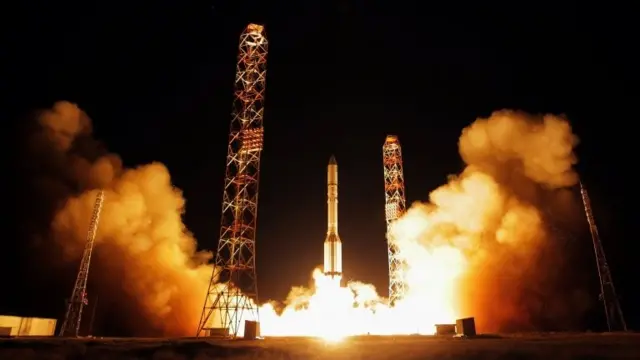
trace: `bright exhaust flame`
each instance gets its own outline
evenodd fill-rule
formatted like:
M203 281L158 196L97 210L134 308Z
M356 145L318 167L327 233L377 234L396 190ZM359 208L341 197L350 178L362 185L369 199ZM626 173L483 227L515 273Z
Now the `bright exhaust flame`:
M511 111L500 111L485 119L479 119L463 131L459 144L461 154L468 166L458 177L450 177L449 183L431 192L429 203L416 203L393 225L391 238L397 243L400 256L406 264L405 275L408 287L406 297L391 307L376 292L373 286L356 282L341 287L316 269L313 274L315 289L296 288L290 294L284 310L278 315L270 303L260 309L262 333L266 336L316 336L328 339L339 339L348 335L435 334L435 324L455 323L456 318L475 315L480 329L494 332L511 323L526 323L527 311L518 307L528 301L520 299L527 290L526 286L547 275L533 260L539 257L548 239L539 207L544 206L544 196L557 198L561 189L575 184L577 177L572 169L575 159L573 152L577 139L564 119L553 116L535 117Z
M394 307L387 306L386 299L380 297L373 286L357 282L350 282L347 286L343 287L316 268L313 273L315 288L307 290L294 289L288 300L288 305L279 316L271 304L260 307L260 317L262 334L266 336L317 336L331 341L354 335L391 335L434 334L436 323L450 323L456 319L456 314L453 304L454 289L452 285L464 263L461 255L454 249L444 248L424 252L422 264L409 269L407 278L424 285L410 293L406 300L397 302ZM434 297L429 294L439 294Z
M541 312L557 317L576 311L576 300L549 295L547 280L558 276L559 257L541 251L553 245L544 225L542 208L562 208L561 214L570 214L572 209L566 205L573 200L566 188L576 183L573 148L578 142L566 120L551 115L535 117L513 111L498 111L486 119L479 119L463 131L459 141L460 153L467 166L463 172L432 192L427 203L416 203L394 224L392 236L406 265L408 294L391 308L372 285L356 282L340 286L338 282L323 275L318 268L313 272L314 286L310 289L294 287L282 307L269 302L260 307L261 334L265 336L313 336L335 341L351 335L433 334L437 323L452 323L458 317L475 316L479 331L499 331L509 327L521 330L531 324L530 318ZM120 159L111 153L100 157L80 156L81 147L71 146L79 139L86 140L90 135L90 120L73 104L59 103L39 118L42 127L38 143L56 145L47 151L66 161L64 179L75 179L79 194L67 198L54 220L52 228L60 245L74 262L80 256L97 188L105 189L106 197L97 240L96 267L103 266L94 286L105 286L120 310L128 310L127 325L134 333L170 336L192 336L197 326L212 269L208 254L196 252L196 244L180 219L185 206L181 193L172 186L167 169L158 163L131 169L122 169ZM212 314L212 326L220 323L219 314ZM239 335L243 334L244 321L240 321Z

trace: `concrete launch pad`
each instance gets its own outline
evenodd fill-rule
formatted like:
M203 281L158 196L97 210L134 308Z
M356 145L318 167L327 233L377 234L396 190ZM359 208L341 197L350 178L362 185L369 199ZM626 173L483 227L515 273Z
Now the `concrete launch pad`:
M487 359L636 359L640 359L640 334L636 333L621 334L531 334L500 336L487 336L470 339L455 339L451 337L419 336L372 336L350 337L334 343L314 338L270 338L262 340L207 340L203 338L185 339L146 339L128 338L92 339L31 338L0 339L0 359L118 359L267 359L271 360L284 359Z

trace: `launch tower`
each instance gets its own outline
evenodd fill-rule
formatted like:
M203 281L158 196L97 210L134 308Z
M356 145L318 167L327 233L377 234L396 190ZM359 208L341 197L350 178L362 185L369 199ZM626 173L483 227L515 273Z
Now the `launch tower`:
M215 266L207 292L196 336L208 336L215 329L221 329L229 335L236 336L244 320L258 321L259 316L256 304L258 300L255 265L255 234L256 230L260 168L260 158L263 147L263 120L266 65L268 44L263 25L249 24L240 36L239 52L235 82L235 98L230 132L223 197L220 236L215 257Z
M389 264L389 299L391 304L404 297L406 289L404 277L404 269L403 262L397 257L397 249L392 238L392 234L391 230L395 221L403 215L406 209L406 202L401 147L397 136L392 135L388 135L383 146L384 184L385 182L385 215L387 226L388 260Z
M587 191L582 182L580 182L580 190L587 219L592 237L599 277L600 283L600 298L603 302L608 328L609 331L627 331L627 327L619 301L616 293L611 274L605 255L593 214L589 197Z
M98 226L100 214L102 209L104 198L104 191L100 190L97 194L84 250L80 266L71 296L68 301L67 308L63 322L59 332L59 336L78 336L84 306L88 304L88 300L86 292L91 258Z

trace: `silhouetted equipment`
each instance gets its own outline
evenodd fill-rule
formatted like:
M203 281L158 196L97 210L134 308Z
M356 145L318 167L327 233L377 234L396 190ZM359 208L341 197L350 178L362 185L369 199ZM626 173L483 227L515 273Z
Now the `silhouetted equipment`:
M79 270L77 275L72 293L67 305L67 309L63 323L60 329L59 336L78 336L82 315L83 308L88 304L88 299L86 291L90 264L101 211L104 198L104 190L99 190L97 194L92 216L90 223L84 251Z
M465 336L469 337L476 336L475 320L473 316L468 318L464 318L456 320L456 334L461 336Z
M98 296L96 296L95 300L93 303L92 310L92 314L90 320L89 328L88 331L88 335L92 336L93 334L94 336L93 331L95 319L96 311L98 304Z
M587 219L589 225L593 243L597 265L600 283L600 299L603 303L605 312L608 329L610 331L627 331L627 327L619 301L616 293L611 274L606 258L604 250L599 235L592 210L589 196L586 189L580 180L580 189Z
M228 338L230 334L229 328L210 328L203 330L201 336L211 337L216 338Z
M456 324L437 324L435 325L436 329L436 335L455 335L456 333Z
M244 339L253 340L257 339L260 335L260 323L255 321L246 320L245 322L244 335Z

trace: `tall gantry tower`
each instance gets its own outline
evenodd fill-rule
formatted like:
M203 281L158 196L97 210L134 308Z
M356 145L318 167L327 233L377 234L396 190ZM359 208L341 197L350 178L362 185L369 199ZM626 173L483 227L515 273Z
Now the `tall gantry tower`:
M258 321L259 317L257 305L258 297L255 263L255 239L257 216L261 152L263 148L263 125L264 95L266 80L266 66L268 43L263 26L250 23L241 34L235 82L235 98L230 131L223 198L220 236L217 251L215 255L215 267L211 278L197 331L197 336L208 336L212 330L222 330L236 337L244 320Z
M611 274L606 258L605 253L599 235L592 210L590 200L587 191L582 182L580 182L580 190L587 219L592 237L600 283L600 299L603 303L609 332L610 331L627 331L627 327L619 301L616 293Z
M404 297L406 289L404 277L404 265L402 260L398 258L397 248L392 238L392 228L395 221L403 215L406 209L405 187L404 182L401 147L397 136L392 135L388 135L383 146L384 184L385 182L385 214L387 226L388 257L389 267L389 299L391 304Z
M72 293L68 302L64 320L59 332L59 336L78 336L84 306L88 304L88 300L86 292L90 264L101 211L104 199L104 190L99 190L97 194L84 250L83 255Z

